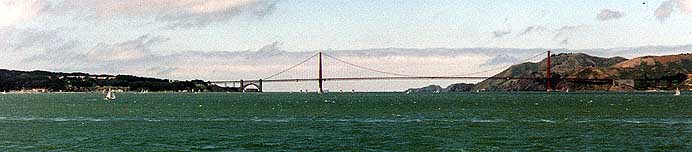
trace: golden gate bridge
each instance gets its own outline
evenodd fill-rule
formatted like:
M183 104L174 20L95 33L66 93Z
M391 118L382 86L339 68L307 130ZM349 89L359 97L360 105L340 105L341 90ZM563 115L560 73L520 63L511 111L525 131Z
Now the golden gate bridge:
M494 79L515 80L519 79L534 80L545 80L547 90L551 90L551 86L550 82L557 78L551 78L551 68L550 51L546 51L517 62L518 63L526 62L541 56L547 54L546 61L546 73L545 77L510 77L488 76L472 76L472 75L505 69L512 65L480 71L455 75L443 76L427 76L407 74L398 73L375 69L350 62L322 52L318 52L298 63L283 70L264 78L249 80L231 80L209 81L209 83L216 84L224 84L224 86L228 86L229 82L233 86L238 84L238 91L245 92L249 86L253 86L258 89L255 91L263 92L263 83L284 82L317 82L319 94L325 91L322 83L337 81L362 81L385 80L419 80L423 79L432 80L481 80ZM373 76L351 77L324 77L323 62L326 59L330 59L347 65L368 71L386 75L388 76ZM316 78L275 78L278 76L286 73L314 59L316 57L318 61L317 63L318 70ZM589 79L592 81L612 81L612 79ZM581 80L583 79L569 78L558 78L565 80Z

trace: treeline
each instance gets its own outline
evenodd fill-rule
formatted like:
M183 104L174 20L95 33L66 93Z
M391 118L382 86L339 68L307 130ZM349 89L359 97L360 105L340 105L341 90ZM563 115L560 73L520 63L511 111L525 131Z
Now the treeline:
M58 91L77 92L96 91L100 89L112 87L124 89L127 91L139 91L143 90L154 91L177 91L186 90L219 91L226 91L229 89L210 84L202 80L182 81L176 81L165 79L150 78L127 75L92 75L85 73L62 73L43 71L20 71L0 69L0 91L24 90L37 89L45 89L48 91Z

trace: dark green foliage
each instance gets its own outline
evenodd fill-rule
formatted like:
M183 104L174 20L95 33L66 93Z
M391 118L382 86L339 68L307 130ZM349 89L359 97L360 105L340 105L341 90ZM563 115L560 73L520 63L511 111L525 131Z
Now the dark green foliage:
M472 91L474 84L459 83L457 84L453 84L447 87L446 90L449 92L467 92Z
M92 75L84 73L62 73L42 71L20 71L0 69L0 91L4 91L39 88L46 89L50 91L94 91L98 87L114 87L127 88L131 91L149 90L150 91L167 91L190 90L224 91L228 89L218 86L210 85L202 80L182 81L173 81L165 79L150 78L127 75L119 75L115 76L109 75Z

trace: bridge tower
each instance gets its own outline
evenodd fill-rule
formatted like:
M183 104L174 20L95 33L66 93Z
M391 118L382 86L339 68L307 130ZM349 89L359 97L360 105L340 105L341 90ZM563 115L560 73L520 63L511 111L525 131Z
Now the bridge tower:
M318 61L319 66L318 83L319 89L319 93L323 93L323 76L322 72L323 74L322 61L322 53L320 50L319 55L319 63Z
M551 52L549 49L547 52L546 69L546 91L549 92L552 90L551 85L551 56Z

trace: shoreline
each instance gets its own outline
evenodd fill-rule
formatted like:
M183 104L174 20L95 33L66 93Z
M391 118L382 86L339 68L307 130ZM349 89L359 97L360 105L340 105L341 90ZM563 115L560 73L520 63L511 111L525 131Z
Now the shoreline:
M601 93L621 93L625 94L632 93L674 93L674 90L666 90L650 91L644 90L646 91L573 91L569 92L559 91L552 91L548 92L544 91L495 91L473 92L441 92L437 93L433 92L414 92L409 94L478 94L501 93L543 93L566 94L578 94ZM258 94L267 93L272 94L276 93L299 94L320 94L315 92L250 92L172 92L163 91L165 92L149 92L145 93L139 92L114 92L120 94L147 94L151 93L158 94L190 94L209 93L250 94ZM0 95L15 94L88 94L97 93L102 94L105 92L16 92L0 92ZM377 91L369 92L337 92L321 93L324 94L343 94L366 93L400 93L405 94L405 91ZM692 92L692 90L681 90L681 92Z

